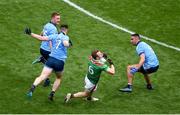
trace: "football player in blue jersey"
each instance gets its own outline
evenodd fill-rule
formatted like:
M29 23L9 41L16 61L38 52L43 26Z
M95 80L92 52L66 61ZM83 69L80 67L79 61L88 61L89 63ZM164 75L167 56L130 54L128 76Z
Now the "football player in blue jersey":
M67 48L71 46L72 46L72 42L70 41L68 36L67 35L68 29L68 25L61 25L61 31L59 34L55 34L47 36L43 36L36 34L32 33L30 29L31 28L26 28L24 32L32 37L42 41L52 41L52 45L51 52L49 55L49 57L46 62L41 73L39 77L36 78L30 89L27 94L30 97L32 97L32 95L36 87L52 73L52 71L54 71L56 75L56 79L52 87L52 91L50 93L48 98L51 100L53 100L54 95L56 91L60 85L62 77L62 75L66 58L67 58Z
M120 90L120 91L125 92L132 92L132 85L133 77L136 72L139 72L143 74L146 82L147 84L147 89L151 90L152 89L153 89L150 79L150 78L149 74L153 73L157 71L159 67L159 62L157 57L151 46L150 46L146 43L140 40L140 38L139 34L132 34L131 37L131 41L132 45L136 46L136 51L140 58L139 62L138 64L128 65L127 68L127 72L128 84L125 88L121 89Z
M41 34L43 36L47 36L55 34L58 34L57 24L58 26L60 22L60 14L57 12L53 12L51 15L51 20L45 25L44 26L43 30ZM51 41L42 41L40 47L40 52L41 56L38 57L38 58L34 60L32 64L39 63L41 62L44 63L46 62L48 58L51 51L52 43ZM43 86L45 87L50 85L50 80L48 77L44 82Z

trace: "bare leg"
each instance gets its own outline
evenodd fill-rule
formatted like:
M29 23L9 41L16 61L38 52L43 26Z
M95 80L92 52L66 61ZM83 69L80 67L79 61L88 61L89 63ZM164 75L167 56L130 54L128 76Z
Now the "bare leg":
M151 84L150 77L148 74L144 74L144 78L147 84Z
M91 93L85 91L83 92L78 92L74 94L72 94L71 98L79 98L88 97Z
M33 93L37 85L38 85L51 74L52 70L52 69L44 66L43 70L42 71L40 76L36 78L33 84L29 90L28 94L27 92L28 97L32 97L32 93Z
M50 93L48 99L49 97L49 100L53 101L53 99L55 92L59 87L61 82L62 74L63 73L56 73L56 80L55 80L53 85L52 90Z
M56 80L55 80L53 85L52 90L53 91L55 92L59 87L61 82L62 74L63 73L56 73Z
M132 85L133 78L133 74L130 73L131 66L127 66L127 72L128 84L131 85Z
M144 74L144 78L147 84L147 89L152 90L153 88L151 83L150 76L148 74Z
M127 67L127 71L128 85L127 86L119 90L119 91L126 92L132 92L132 86L133 78L133 74L129 71L131 71L131 67L133 66L128 65Z
M68 100L71 98L82 98L87 97L85 98L89 101L98 101L100 99L93 97L92 96L93 92L89 92L85 91L84 92L80 92L73 94L71 94L70 98ZM65 96L67 97L69 96ZM69 94L68 93L68 95L69 95ZM67 99L68 98L66 98L66 99Z
M71 98L79 98L88 97L90 94L90 92L85 91L83 92L78 92L74 94L68 93L66 96L64 101L65 101L66 104Z
M52 69L47 67L44 67L42 71L40 76L36 78L33 84L35 86L37 86L38 85L50 75L52 71Z

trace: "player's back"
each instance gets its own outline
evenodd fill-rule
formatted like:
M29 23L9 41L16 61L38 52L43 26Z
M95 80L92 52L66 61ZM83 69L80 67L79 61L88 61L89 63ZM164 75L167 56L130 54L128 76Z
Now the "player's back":
M43 36L47 36L55 34L58 34L58 30L57 29L55 24L54 26L54 24L50 22L46 24L43 29ZM40 48L41 48L47 51L51 51L49 43L49 41L42 41L41 44Z
M151 46L144 42L140 42L137 47L136 49L138 53L139 54L144 53L145 55L145 59L144 68L147 69L151 67L155 67L155 66L159 65L159 62L157 57Z
M65 60L67 57L67 47L64 46L63 41L63 40L67 40L68 42L69 38L69 37L62 32L59 34L55 34L48 37L52 40L52 45L53 43L52 48L52 50L50 54L50 56L56 58L56 59L65 61Z

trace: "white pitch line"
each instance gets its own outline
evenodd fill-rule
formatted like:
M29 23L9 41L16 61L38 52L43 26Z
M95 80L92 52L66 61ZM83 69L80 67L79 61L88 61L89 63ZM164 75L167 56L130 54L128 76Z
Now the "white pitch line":
M64 2L75 8L89 16L100 21L113 27L123 31L131 34L136 33L134 32L122 27L110 22L105 20L102 18L95 15L79 6L69 0L63 0ZM173 49L177 51L180 51L180 48L170 45L167 44L156 40L142 35L140 35L141 37L142 38L150 41L157 44L168 48Z

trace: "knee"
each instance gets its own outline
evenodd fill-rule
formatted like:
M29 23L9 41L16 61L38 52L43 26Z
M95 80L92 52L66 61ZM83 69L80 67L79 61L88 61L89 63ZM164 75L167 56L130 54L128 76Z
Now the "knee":
M127 70L130 70L131 66L129 64L127 67Z
M58 73L56 73L56 77L57 79L61 79L62 76L62 72Z
M57 80L58 79L61 79L62 75L56 75Z
M41 74L38 78L42 80L46 79L48 77L45 75Z
M85 97L87 97L91 94L90 93L85 91L84 94Z

